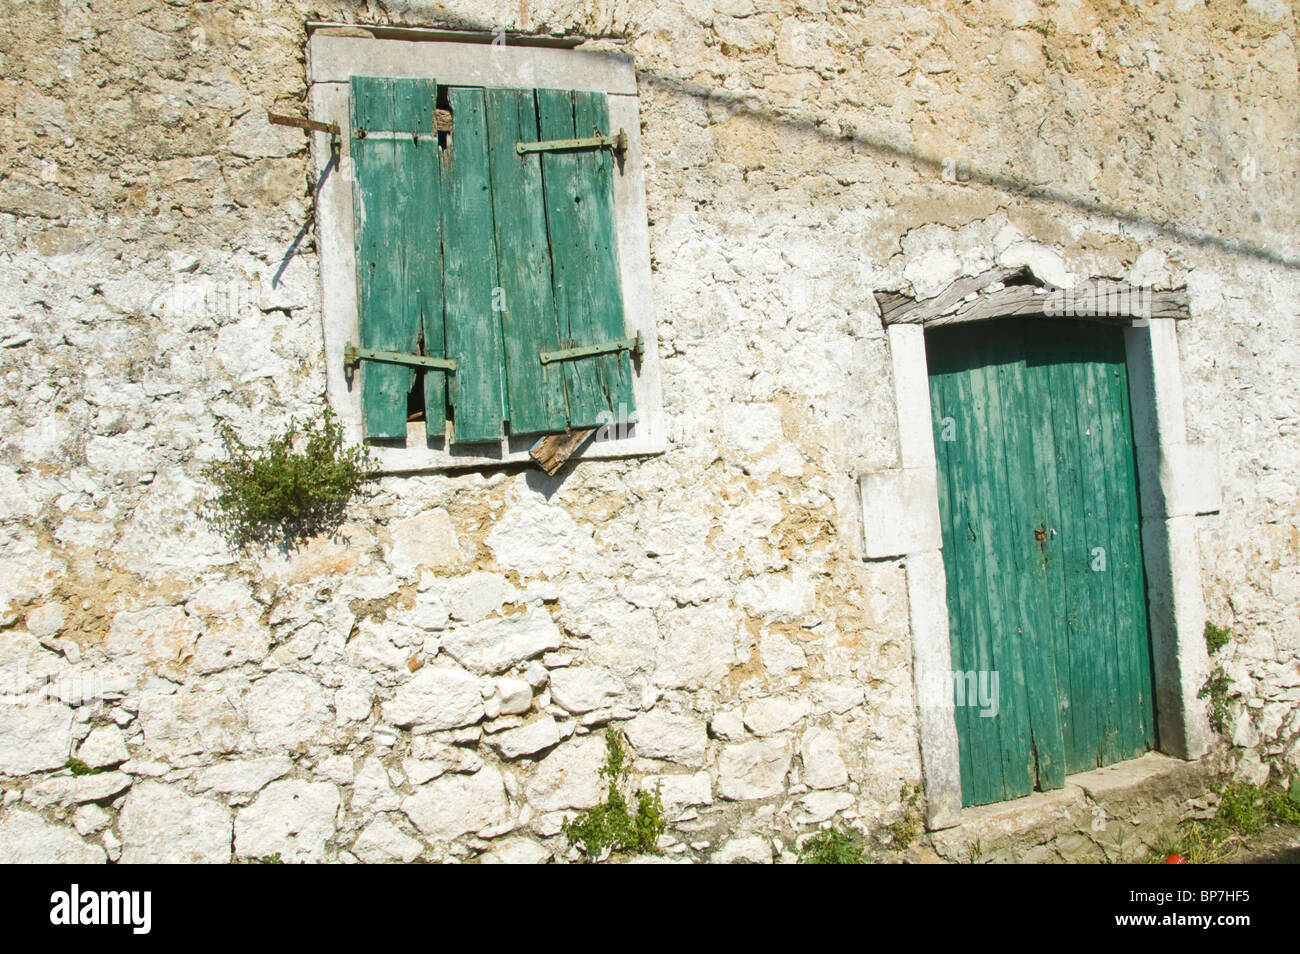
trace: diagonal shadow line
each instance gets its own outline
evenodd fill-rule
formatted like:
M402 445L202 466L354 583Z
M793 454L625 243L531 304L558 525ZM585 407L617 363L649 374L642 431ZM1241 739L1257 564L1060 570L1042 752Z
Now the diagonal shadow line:
M271 283L273 288L278 287L282 276L309 230L315 217L315 206L314 201L311 214L307 216L284 255ZM317 179L314 189L313 196L319 195L321 189L327 176L338 167L339 157L338 152L332 152L329 160Z
M966 180L1031 200L1070 208L1091 215L1154 231L1180 241L1274 264L1300 271L1300 254L1284 253L1250 241L1179 222L1160 220L1096 200L1047 187L1035 186L1018 178L968 168ZM849 132L834 132L826 128L826 122L810 118L786 115L774 109L758 107L747 101L752 96L716 89L652 67L635 66L638 80L663 91L721 106L732 114L808 133L828 141L854 145L876 155L907 162L919 168L942 172L944 160L898 145L856 129ZM499 26L463 17L448 17L446 23L430 27L492 34ZM397 0L384 4L391 12L427 16L427 12ZM344 0L360 7L363 0ZM393 23L394 28L411 25ZM606 37L617 41L625 37Z
M1293 269L1300 269L1300 256L1290 256L1261 245L1234 237L1228 237L1178 222L1159 220L1095 200L1048 187L1036 186L1013 177L968 168L965 181L977 183L1032 200L1066 206L1085 213L1156 231L1188 243L1215 248L1232 254L1254 258ZM802 131L832 142L851 144L873 154L904 161L935 172L942 172L945 161L858 131L834 132L813 119L791 116L747 104L742 95L717 90L657 70L638 68L637 75L651 86L718 104L732 113Z

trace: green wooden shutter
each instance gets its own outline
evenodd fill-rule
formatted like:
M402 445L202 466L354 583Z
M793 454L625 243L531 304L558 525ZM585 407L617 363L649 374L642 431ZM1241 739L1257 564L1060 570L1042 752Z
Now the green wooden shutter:
M618 262L613 193L613 158L607 150L572 150L541 153L547 224L553 263L553 283L561 347L597 344L626 337ZM591 427L614 420L630 422L635 420L630 357L624 352L562 362L570 427ZM603 93L541 89L536 92L541 140L569 139L610 133L606 97Z
M548 240L540 154L536 153L517 154L516 143L539 140L535 100L532 90L488 89L486 93L495 233L501 293L497 302L503 328L511 433L525 434L563 431L568 423L563 371L559 364L541 364L539 353L560 348L552 281L551 252Z
M352 76L351 85L351 152L354 175L354 220L360 343L365 348L418 354L421 338L427 355L444 357L441 244L439 240L440 168L434 122L436 84L430 80ZM406 366L367 361L360 368L365 435L369 438L402 438L406 437L407 399L416 371ZM430 370L424 376L427 433L433 438L444 435L446 415L444 373Z
M447 88L453 122L449 148L439 148L434 127L435 84L430 80L352 78L357 257L362 347L456 359L454 374L424 373L428 435L441 437L450 409L454 443L500 441L508 423L512 434L546 433L636 420L630 357L625 351L542 364L541 353L626 339L613 192L614 160L606 149L579 149L518 153L518 142L580 138L610 133L605 94L579 91ZM367 438L403 437L412 368L365 361L362 382Z
M450 399L454 409L453 441L460 443L499 441L504 437L504 370L499 317L493 306L498 284L484 89L452 88L447 91L454 123L450 146L444 153L443 185L445 194L442 207L446 338L448 356L457 360L457 369L450 382Z

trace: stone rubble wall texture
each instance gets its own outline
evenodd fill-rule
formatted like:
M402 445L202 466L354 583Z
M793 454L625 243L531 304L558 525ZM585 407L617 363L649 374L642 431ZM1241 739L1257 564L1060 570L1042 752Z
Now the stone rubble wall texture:
M1226 656L1236 716L1230 755L1250 778L1300 763L1300 439L1300 286L1296 22L1281 0L1210 4L1003 0L982 4L741 0L397 3L8 0L0 43L0 664L8 681L0 718L0 858L82 861L423 860L532 861L569 858L560 822L598 799L603 725L624 729L643 785L659 779L670 816L668 858L788 861L800 837L831 818L875 830L900 818L899 784L921 779L902 563L862 560L853 477L898 463L889 360L872 291L926 294L996 264L1029 261L1048 280L1105 276L1189 290L1193 319L1179 329L1190 440L1218 442L1224 508L1198 521L1208 615L1237 634ZM252 442L323 406L320 293L306 136L265 124L266 109L301 110L308 19L576 33L635 56L640 86L657 327L672 445L662 457L578 464L557 480L523 469L383 478L367 491L340 532L291 554L234 554L201 516L223 420ZM63 766L74 755L100 772L75 777Z

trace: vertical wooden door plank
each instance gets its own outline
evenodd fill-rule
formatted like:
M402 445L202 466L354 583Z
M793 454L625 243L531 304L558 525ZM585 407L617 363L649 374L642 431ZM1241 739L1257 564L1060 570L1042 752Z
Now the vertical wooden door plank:
M439 174L433 120L436 85L433 81L354 76L351 82L351 151L354 174L355 255L357 264L360 344L364 347L416 354L423 329L427 354L443 356L441 257L439 234ZM363 361L361 380L364 427L367 438L405 438L408 396L415 378L410 367ZM426 373L426 411L430 433L441 433L446 414L442 373ZM359 135L362 131L379 133L373 137Z
M502 323L508 412L512 434L564 431L568 422L563 370L560 364L541 364L539 354L560 348L555 307L540 153L517 154L515 146L519 142L539 140L534 93L530 90L487 89L486 102L492 197L500 294L495 303Z
M950 406L959 415L960 402L955 396L957 371L948 363L948 354L928 340L929 380L937 465L937 486L941 516L942 548L945 563L947 604L950 618L950 663L952 672L961 672L973 667L973 653L969 644L973 635L962 595L969 592L970 556L955 528L964 525L965 509L956 474L958 464L953 458L956 452L953 447L960 438L957 419L948 413ZM976 773L982 769L975 759L975 727L971 725L971 708L964 706L953 707L958 736L958 752L964 805L974 804L983 787L976 784ZM941 689L952 698L953 687L950 681ZM930 691L940 691L940 687L931 686Z
M1063 786L1068 767L1068 740L1070 736L1069 679L1069 658L1066 637L1066 599L1060 547L1060 503L1053 409L1053 396L1049 371L1052 355L1044 352L1042 330L1035 324L1022 324L1024 333L1027 413L1032 424L1029 430L1028 465L1033 476L1034 514L1030 520L1033 529L1042 531L1042 539L1035 538L1037 549L1031 582L1038 590L1041 612L1036 628L1039 656L1037 663L1044 683L1035 708L1035 734L1052 754L1051 760L1040 760L1040 771L1047 787Z
M1097 338L1101 352L1095 373L1102 396L1103 411L1101 424L1108 451L1109 471L1107 475L1108 497L1111 526L1111 549L1108 565L1115 609L1118 697L1116 758L1131 758L1146 751L1144 708L1150 696L1150 682L1138 662L1149 639L1144 600L1136 598L1143 593L1141 551L1138 535L1135 470L1132 447L1131 424L1128 414L1125 354L1122 336L1118 330L1106 329L1106 334Z
M980 365L977 337L967 328L953 328L927 339L933 362L952 371L943 405L946 413L938 420L940 441L946 424L942 418L951 418L954 440L947 445L953 507L949 515L955 547L945 558L945 569L955 568L948 587L951 637L962 651L954 654L954 679L973 674L975 690L980 676L996 670L995 649L1002 608L995 605L996 573L988 559L997 522L991 490L984 476L987 406L984 391L975 381ZM968 694L960 711L966 735L958 743L968 751L969 776L963 776L963 802L969 806L1003 800L1017 789L1004 778L1003 737L1005 726L1001 709L997 717L980 715L979 701Z
M1020 644L1020 581L1017 577L1006 467L1009 447L1008 425L1012 409L1004 406L1003 373L1008 360L1005 336L996 329L987 329L977 351L982 361L972 372L972 388L977 410L983 404L980 420L988 439L972 442L987 519L983 557L987 573L992 658L988 671L998 673L1000 697L997 716L1006 799L1029 794L1033 789L1032 745L1029 730Z
M1096 377L1097 351L1094 338L1085 336L1079 332L1090 330L1069 326L1075 359L1072 363L1076 392L1079 449L1085 519L1081 540L1085 562L1079 581L1087 589L1090 606L1088 635L1089 655L1092 666L1092 690L1088 698L1097 711L1097 734L1093 742L1096 766L1116 761L1118 693L1115 609L1110 582L1111 531L1109 512L1107 477L1109 466L1101 421L1102 410Z
M484 90L475 88L450 88L447 95L454 122L449 148L443 152L443 223L446 342L448 355L457 361L457 369L451 379L450 400L454 409L453 438L456 443L499 441L504 437L504 390L501 335L498 313L493 307L498 285L492 197L489 178L489 151Z
M1125 602L1117 599L1116 575L1121 575L1125 555L1118 543L1120 533L1115 512L1120 492L1112 421L1117 409L1112 405L1111 368L1107 356L1106 328L1094 328L1086 343L1087 360L1080 364L1086 386L1095 397L1094 435L1096 455L1091 462L1096 469L1092 483L1098 496L1096 507L1098 536L1092 543L1093 564L1090 569L1105 609L1096 619L1095 635L1103 653L1105 683L1108 691L1102 704L1106 712L1106 725L1101 748L1103 761L1108 764L1124 757L1124 711L1130 696L1134 694L1125 660L1130 631ZM1097 549L1102 549L1102 559L1098 559Z
M1051 363L1053 424L1057 445L1058 488L1061 504L1059 519L1059 546L1065 595L1065 635L1070 679L1067 698L1071 715L1069 737L1067 741L1067 770L1072 773L1096 768L1096 742L1099 736L1097 709L1091 700L1095 698L1095 662L1089 635L1093 612L1088 584L1087 520L1079 440L1078 391L1073 368L1073 349L1058 341L1054 347L1055 362Z
M1120 458L1117 463L1129 489L1123 494L1124 512L1122 516L1124 533L1125 573L1128 590L1128 602L1132 631L1132 665L1137 696L1135 703L1137 722L1131 752L1136 755L1154 748L1157 740L1154 706L1154 678L1151 667L1149 618L1147 612L1144 563L1140 529L1140 488L1138 483L1125 349L1122 333L1116 333L1118 379L1116 385L1119 408L1116 423Z
M1012 639L1018 685L1016 689L1027 720L1030 751L1027 761L1035 786L1045 791L1064 785L1065 767L1053 647L1054 631L1046 577L1047 540L1039 541L1036 533L1046 525L1045 496L1034 460L1036 435L1043 429L1043 397L1030 389L1025 322L1003 321L1000 338L1005 359L999 366L999 385L1004 406L1004 414L1009 556L1016 585L1012 591L1019 622Z

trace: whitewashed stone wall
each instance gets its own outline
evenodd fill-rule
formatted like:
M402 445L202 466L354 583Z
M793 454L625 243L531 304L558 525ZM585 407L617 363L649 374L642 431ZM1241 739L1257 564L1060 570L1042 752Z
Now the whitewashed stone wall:
M593 47L630 51L639 67L657 323L672 444L663 457L578 464L558 480L524 470L383 478L368 490L338 534L289 555L232 553L200 515L222 420L253 441L322 406L324 379L309 162L302 132L266 126L265 110L301 108L306 19L352 20L356 4L51 0L7 5L0 114L0 664L7 681L0 713L0 859L226 862L278 853L286 860L564 859L561 819L597 801L603 725L624 728L643 784L659 781L670 810L669 855L702 860L788 859L800 836L833 817L871 830L899 817L899 784L921 779L902 564L862 559L854 477L898 464L892 382L873 290L932 295L956 277L1027 260L1049 281L1102 276L1189 289L1193 319L1180 330L1190 439L1218 443L1224 503L1219 515L1198 519L1208 612L1239 636L1226 653L1237 699L1233 754L1247 776L1300 765L1300 440L1296 22L1280 2L1113 5L1015 0L953 8L764 0L509 5L476 2L375 4L368 21L594 35ZM63 766L72 755L103 772L74 778Z

